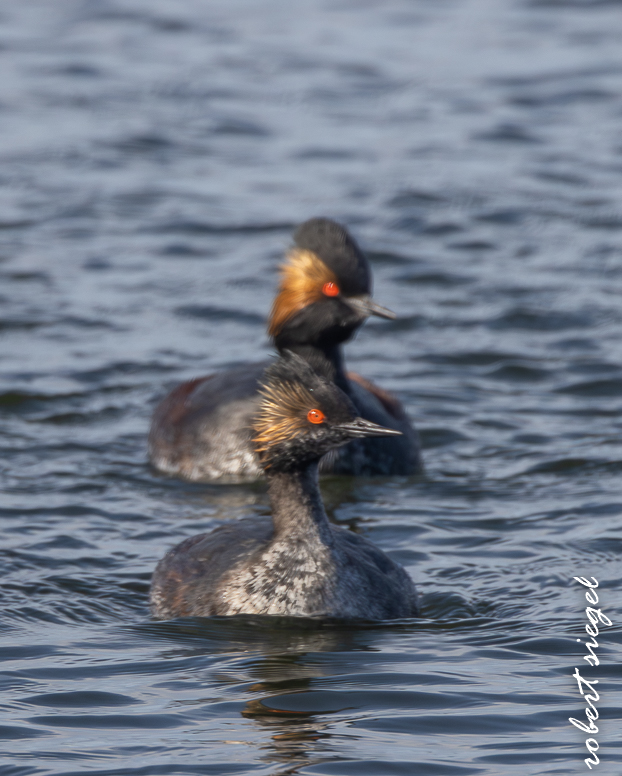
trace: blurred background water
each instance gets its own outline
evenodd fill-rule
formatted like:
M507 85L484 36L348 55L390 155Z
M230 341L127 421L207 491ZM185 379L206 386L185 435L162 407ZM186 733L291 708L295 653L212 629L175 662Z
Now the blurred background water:
M0 3L0 329L2 684L1 775L132 776L219 774L490 776L585 773L585 736L567 718L586 719L573 671L600 682L600 774L620 774L620 665L622 313L622 5L612 0L262 0L30 0ZM331 519L367 536L407 567L422 592L422 620L367 627L219 619L153 623L147 609L148 580L157 560L178 540L230 520L268 510L263 486L193 486L157 475L146 464L146 435L153 404L173 383L269 353L264 329L279 262L297 222L323 214L347 223L372 258L377 300L399 312L399 320L369 322L347 350L348 365L401 396L423 436L427 473L421 480L328 480L322 485ZM585 664L585 599L574 575L598 577L603 609L615 623L599 636L600 667Z

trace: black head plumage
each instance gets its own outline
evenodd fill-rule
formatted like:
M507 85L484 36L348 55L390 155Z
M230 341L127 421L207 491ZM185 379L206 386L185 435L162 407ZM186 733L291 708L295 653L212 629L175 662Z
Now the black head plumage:
M315 373L305 360L290 351L286 351L265 370L260 389L261 399L258 412L253 423L255 449L265 469L288 470L303 467L318 459L328 451L343 444L353 437L362 436L380 436L400 434L394 430L381 427L357 417L356 409L348 396L333 383Z
M343 226L332 220L324 217L316 217L308 220L299 226L294 234L295 245L299 248L316 254L327 267L335 273L343 293L347 295L371 294L371 273L367 259L355 240Z

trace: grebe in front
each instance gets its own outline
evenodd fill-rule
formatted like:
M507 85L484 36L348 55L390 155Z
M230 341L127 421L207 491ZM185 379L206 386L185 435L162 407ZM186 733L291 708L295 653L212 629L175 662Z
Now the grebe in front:
M341 390L317 374L298 355L286 353L266 369L258 413L253 423L253 444L268 481L271 520L246 519L191 538L176 546L160 561L153 576L150 599L153 616L162 619L187 616L255 614L288 616L381 619L406 618L418 614L415 586L404 569L367 539L329 523L318 488L318 462L327 451L355 438L397 436L400 432L382 427L358 416L352 403Z

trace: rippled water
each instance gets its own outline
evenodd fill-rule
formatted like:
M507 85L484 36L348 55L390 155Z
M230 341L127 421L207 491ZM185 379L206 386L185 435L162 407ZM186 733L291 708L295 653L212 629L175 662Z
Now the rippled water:
M585 737L567 718L587 719L573 670L599 682L599 774L620 773L622 505L622 15L620 3L579 0L346 0L339 2L152 0L13 2L0 3L0 415L2 432L1 569L3 667L2 776L239 774L487 776L587 773ZM146 605L150 573L165 550L184 537L268 508L262 486L194 486L158 476L145 463L149 412L174 382L269 353L263 325L275 284L275 268L296 223L321 213L347 222L371 255L378 299L401 314L397 322L371 321L348 348L348 365L400 394L423 434L427 472L423 480L327 480L323 488L332 519L369 537L408 568L423 595L422 620L370 626L222 619L151 623ZM599 579L603 609L615 623L599 636L599 667L584 663L585 600L575 574Z

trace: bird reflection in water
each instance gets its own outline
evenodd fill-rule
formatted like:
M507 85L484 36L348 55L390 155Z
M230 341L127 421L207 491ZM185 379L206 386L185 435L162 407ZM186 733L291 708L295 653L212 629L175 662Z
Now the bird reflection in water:
M268 675L274 678L280 668L280 677L263 680L250 686L249 691L263 695L248 701L241 713L243 717L250 719L271 737L263 747L269 751L261 757L264 761L289 766L279 772L279 776L297 773L300 768L334 759L329 742L331 721L326 716L345 711L350 707L343 703L343 695L333 696L330 692L313 690L315 681L330 674L326 666L311 662L313 655L303 654L266 658L264 666ZM347 649L341 632L336 640L330 638L321 645L327 651ZM257 666L257 673L262 673L262 666Z

